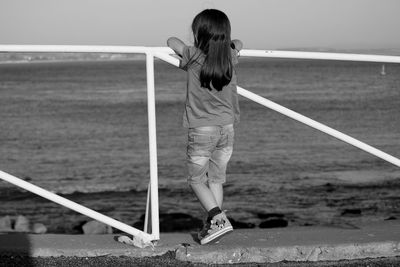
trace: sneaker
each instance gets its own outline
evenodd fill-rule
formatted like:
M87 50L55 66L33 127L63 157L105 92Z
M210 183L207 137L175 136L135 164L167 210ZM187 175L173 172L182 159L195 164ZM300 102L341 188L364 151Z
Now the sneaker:
M231 224L227 218L225 213L223 212L213 217L211 221L204 224L203 229L199 232L198 236L201 244L203 245L211 242L212 241L217 241L223 236L233 231L233 228Z
M211 222L207 220L207 216L205 219L204 217L202 229L199 231L197 235L199 243L207 234L208 232L209 227L210 229Z

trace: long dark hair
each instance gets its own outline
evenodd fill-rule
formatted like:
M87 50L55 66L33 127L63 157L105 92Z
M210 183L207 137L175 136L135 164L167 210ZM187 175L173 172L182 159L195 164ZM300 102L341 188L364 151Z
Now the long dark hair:
M195 39L194 46L201 50L205 56L204 62L202 65L200 75L200 85L210 90L213 88L220 91L231 81L233 69L231 58L231 28L229 20L224 12L214 9L206 9L199 13L194 19L192 23L192 29Z

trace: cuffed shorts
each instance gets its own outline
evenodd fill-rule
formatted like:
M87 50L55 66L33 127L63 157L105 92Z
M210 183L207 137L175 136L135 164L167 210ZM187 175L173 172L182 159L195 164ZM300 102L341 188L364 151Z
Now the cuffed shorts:
M234 131L233 124L221 126L206 126L193 128L189 128L188 134L187 157L188 179L188 184L209 183L225 183L226 179L226 168L232 154L234 139Z

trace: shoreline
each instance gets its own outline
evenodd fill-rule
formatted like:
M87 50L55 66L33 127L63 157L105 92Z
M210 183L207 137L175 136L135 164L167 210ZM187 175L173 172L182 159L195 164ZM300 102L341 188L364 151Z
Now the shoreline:
M49 225L44 221L32 221L22 214L13 216L9 215L0 217L0 222L4 220L7 216L11 222L10 228L0 228L0 234L16 234L27 233L34 234L79 235L90 235L93 231L98 234L107 234L105 233L117 234L124 233L118 229L103 224L83 215L79 215L82 219L72 222L68 229L62 224ZM284 229L322 227L327 227L339 229L359 229L365 224L373 224L393 222L399 222L399 218L392 216L381 219L365 220L357 224L345 221L345 219L333 220L329 222L318 222L302 223L290 221L285 214L268 213L263 215L264 219L253 220L252 222L237 220L228 215L234 229L249 230L263 230ZM161 213L159 218L160 222L160 232L164 234L196 232L200 230L202 226L202 219L186 213L181 213ZM120 221L136 228L142 231L144 224L144 213L132 223L127 222L118 218ZM16 223L17 217L24 217L23 222L30 225L22 229L12 229ZM45 227L44 232L39 232L35 233L34 225L39 224ZM347 216L360 216L357 210L349 210ZM89 225L95 222L95 226L91 225L89 229L84 225Z

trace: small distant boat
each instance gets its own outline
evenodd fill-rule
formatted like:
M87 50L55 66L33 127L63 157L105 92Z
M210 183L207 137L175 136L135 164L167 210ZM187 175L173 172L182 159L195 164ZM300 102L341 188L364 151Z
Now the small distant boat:
M386 75L385 69L385 65L383 63L381 71L381 75L384 75L382 76Z

